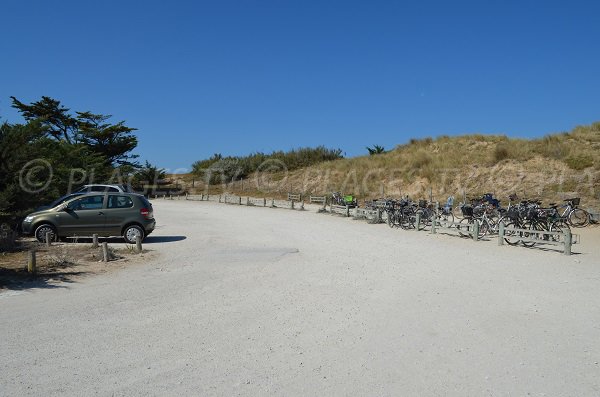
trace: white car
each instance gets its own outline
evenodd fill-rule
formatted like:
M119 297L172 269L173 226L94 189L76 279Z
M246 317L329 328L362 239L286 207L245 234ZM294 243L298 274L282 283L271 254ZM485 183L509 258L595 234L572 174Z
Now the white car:
M108 192L131 193L135 193L131 185L127 184L88 184L90 185L85 185L72 193L79 193L83 192L87 193L92 192Z

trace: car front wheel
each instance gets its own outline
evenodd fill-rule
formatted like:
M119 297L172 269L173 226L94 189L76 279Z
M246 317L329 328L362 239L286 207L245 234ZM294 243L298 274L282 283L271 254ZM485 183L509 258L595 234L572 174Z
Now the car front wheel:
M125 241L130 244L135 244L136 242L136 238L139 236L143 241L144 237L144 232L142 228L137 225L130 225L125 228L123 232L123 236Z
M52 241L56 241L57 237L57 233L56 229L53 225L49 224L45 223L47 224L42 224L37 227L35 231L35 236L37 240L38 241L42 243L46 242L46 234L50 232L50 240Z

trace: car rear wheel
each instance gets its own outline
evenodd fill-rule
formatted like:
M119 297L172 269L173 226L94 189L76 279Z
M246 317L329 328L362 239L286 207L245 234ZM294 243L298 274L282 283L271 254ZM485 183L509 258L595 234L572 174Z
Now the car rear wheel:
M57 233L56 229L53 225L49 224L45 223L47 224L42 224L37 227L35 231L35 237L39 242L44 243L46 240L46 234L50 232L50 240L52 241L56 241L57 239Z
M136 243L136 239L138 236L143 240L145 236L143 230L140 226L136 225L130 225L126 227L125 228L123 232L123 237L126 242L130 244L134 244Z

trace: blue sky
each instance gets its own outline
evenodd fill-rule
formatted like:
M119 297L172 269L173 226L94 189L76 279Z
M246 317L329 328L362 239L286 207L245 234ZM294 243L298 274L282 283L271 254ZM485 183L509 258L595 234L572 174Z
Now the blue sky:
M416 137L473 133L502 133L510 136L535 137L600 120L600 1L269 1L148 1L60 2L12 0L2 4L0 83L0 116L11 123L21 120L10 104L10 95L28 103L46 95L59 100L70 109L115 115L113 121L126 120L127 125L138 128L140 158L171 170L185 167L216 152L231 155L317 145L340 148L349 156L366 154L365 146L377 144L390 148Z

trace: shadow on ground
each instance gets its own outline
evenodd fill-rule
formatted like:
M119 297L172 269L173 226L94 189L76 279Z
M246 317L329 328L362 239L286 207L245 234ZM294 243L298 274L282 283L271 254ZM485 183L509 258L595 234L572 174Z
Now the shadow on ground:
M0 292L2 289L11 290L44 289L49 289L66 288L66 285L56 285L57 282L64 283L74 283L74 277L86 274L86 272L80 271L60 271L40 272L33 278L25 269L8 269L0 268Z
M163 243L167 243L181 241L186 239L186 236L151 236L153 235L147 237L143 240L143 244ZM99 242L105 242L114 244L125 243L123 238L117 237L113 237L107 238L99 237ZM69 243L81 243L90 244L93 239L89 238L80 237L76 239L69 239Z
M165 243L181 241L186 239L188 237L184 236L149 236L144 240L143 244L160 243Z

